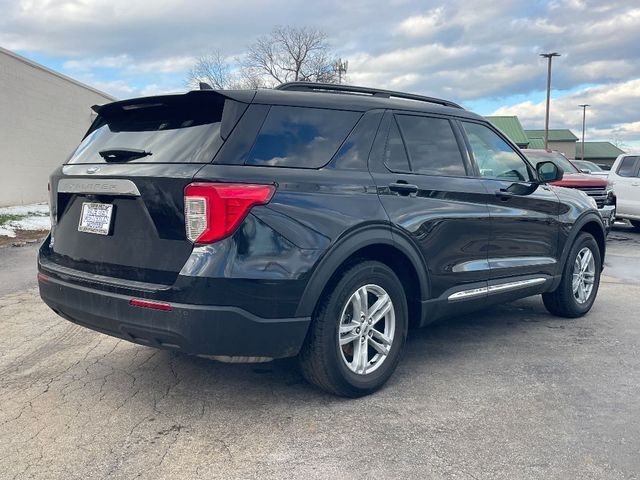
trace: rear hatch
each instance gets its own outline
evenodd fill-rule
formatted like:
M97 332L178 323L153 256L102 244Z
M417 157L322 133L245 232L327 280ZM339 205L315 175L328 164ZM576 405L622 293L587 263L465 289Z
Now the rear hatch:
M103 277L165 285L172 284L194 247L186 237L184 214L184 189L203 165L211 162L251 100L255 92L227 92L201 91L178 95L172 95L122 101L94 108L98 115L85 137L67 163L51 177L51 186L53 226L49 252L43 259L43 265L70 273L81 271L96 279Z

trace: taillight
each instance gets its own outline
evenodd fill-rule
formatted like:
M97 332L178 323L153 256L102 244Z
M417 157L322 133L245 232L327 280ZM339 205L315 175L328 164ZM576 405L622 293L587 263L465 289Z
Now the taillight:
M211 243L222 239L232 234L246 217L251 207L268 203L275 192L275 186L269 185L219 183L191 183L185 189L185 221L187 238L194 243Z

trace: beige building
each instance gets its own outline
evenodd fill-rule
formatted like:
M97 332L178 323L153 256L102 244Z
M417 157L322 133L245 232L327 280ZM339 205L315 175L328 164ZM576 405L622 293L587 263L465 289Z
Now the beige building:
M18 205L46 201L48 176L58 166L62 164L77 145L92 121L91 105L111 102L115 98L0 47L0 206Z
M548 149L561 152L566 157L570 159L575 159L576 151L576 143L578 139L569 129L549 129L548 138ZM544 148L544 130L525 130L526 135L534 145L538 145L542 140L542 148ZM529 148L534 148L531 144Z

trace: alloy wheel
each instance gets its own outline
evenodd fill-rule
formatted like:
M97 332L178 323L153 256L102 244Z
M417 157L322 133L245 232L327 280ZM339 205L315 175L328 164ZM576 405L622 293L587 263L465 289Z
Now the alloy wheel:
M354 373L361 375L369 374L378 369L388 356L392 346L395 334L395 311L393 303L387 292L380 285L368 284L357 289L347 301L342 310L338 332L338 341L342 359L347 367Z
M593 291L595 280L595 260L592 252L588 247L584 247L579 251L574 263L572 286L573 294L576 301L580 304L586 303L589 299Z

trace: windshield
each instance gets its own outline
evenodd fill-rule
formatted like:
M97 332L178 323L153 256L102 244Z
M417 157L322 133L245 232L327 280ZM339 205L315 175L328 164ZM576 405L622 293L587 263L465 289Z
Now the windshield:
M584 169L588 169L592 171L603 171L603 169L597 165L591 162L587 161L586 161L577 160L573 163L580 168Z
M223 105L223 101L194 103L191 99L179 99L155 103L143 102L137 105L116 106L102 110L86 136L72 155L68 163L74 164L105 163L210 163L223 142L220 133Z
M537 166L538 163L546 161L550 161L560 168L566 173L579 173L579 169L575 167L572 163L561 154L556 152L548 152L544 151L536 152L528 151L524 153L528 159Z

